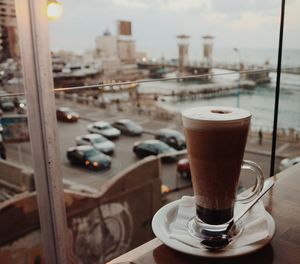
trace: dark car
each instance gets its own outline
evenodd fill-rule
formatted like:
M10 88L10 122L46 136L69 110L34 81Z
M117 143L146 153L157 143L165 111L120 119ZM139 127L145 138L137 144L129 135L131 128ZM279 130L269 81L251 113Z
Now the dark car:
M189 164L189 160L186 158L182 158L184 159L180 159L177 164L177 171L182 178L185 179L190 179L191 177L191 173Z
M181 150L186 148L186 144L184 136L179 132L175 130L164 128L165 129L160 129L155 136L155 138L159 140L164 142L177 150Z
M57 120L67 122L77 122L79 118L79 114L67 107L61 107L56 110L56 112Z
M5 112L12 111L15 109L14 103L12 101L8 100L3 100L1 101L0 102L0 109Z
M95 149L94 147L86 145L81 146L73 147L67 150L67 157L72 164L78 165L87 168L97 170L107 169L110 168L111 164L111 159L110 157Z
M140 136L143 132L143 128L139 125L137 124L133 121L129 119L120 119L112 124L112 126L120 130L122 134L132 136Z
M133 152L138 156L136 157L143 158L152 155L166 154L170 153L170 155L162 157L162 161L167 162L176 162L177 160L176 154L175 156L174 153L176 150L163 142L158 140L146 140L141 142L136 142L133 147Z

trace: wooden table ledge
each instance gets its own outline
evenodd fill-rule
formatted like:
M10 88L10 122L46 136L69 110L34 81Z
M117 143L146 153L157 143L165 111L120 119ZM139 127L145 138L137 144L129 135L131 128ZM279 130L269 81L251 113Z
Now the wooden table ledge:
M263 200L266 210L271 214L275 221L276 229L274 238L269 244L255 252L243 256L230 258L230 264L241 263L246 264L251 263L260 264L258 263L267 264L300 263L300 173L300 164L298 164L274 176L275 182L273 187L263 198ZM229 263L228 258L224 259L211 259L202 257L198 257L182 253L174 250L166 246L157 238L156 238L107 263L110 264L130 263L157 264L196 264Z

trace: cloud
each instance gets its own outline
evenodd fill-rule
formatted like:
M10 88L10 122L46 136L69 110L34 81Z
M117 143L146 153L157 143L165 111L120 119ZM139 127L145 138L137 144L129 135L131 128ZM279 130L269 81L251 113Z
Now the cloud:
M150 0L152 1L146 0L113 0L112 2L114 6L118 7L122 7L134 9L142 9L140 8L149 9L154 9L162 11L173 11L171 12L177 11L175 12L190 11L196 9L200 9L203 11L210 9L211 4L210 0Z
M268 28L270 26L274 25L274 22L276 25L276 21L277 17L268 16L254 12L245 12L241 14L240 18L232 21L228 21L227 27L232 29L235 31L255 31L255 30Z
M183 0L165 0L163 1L158 1L159 3L159 7L161 10L170 11L176 11L178 12L195 10L201 10L201 13L210 9L210 1L206 0L187 0L189 1Z
M228 14L236 13L240 13L253 11L258 12L265 12L273 9L277 9L280 5L281 0L229 0L211 0L212 7L214 11L216 11Z
M210 12L206 14L202 17L202 19L203 21L211 26L213 25L217 25L221 26L228 18L229 17L225 14L220 12Z
M165 53L172 48L177 55L176 35L184 33L191 36L191 52L194 47L200 52L201 36L207 34L215 36L215 45L230 47L234 46L243 47L273 47L278 38L281 0L158 0L90 0L86 1L78 0L63 0L64 14L60 20L50 23L51 35L51 46L55 51L62 48L81 52L88 48L94 48L94 38L102 33L108 28L114 35L116 31L116 21L122 19L132 21L133 37L136 41L137 48L150 53L155 52L159 54ZM300 47L300 36L299 32L300 24L299 14L300 6L300 0L290 0L286 2L285 43L287 47Z
M300 36L299 32L300 26L299 12L300 8L300 1L290 1L292 2L287 5L286 4L285 17L285 26L290 29L298 29L298 33Z
M129 8L147 8L149 7L149 3L148 5L147 1L141 0L114 0L112 1L114 6L117 6Z
M299 49L300 47L300 33L299 35L300 23L299 13L300 7L300 0L291 0L286 6L285 15L284 36L283 45L284 43L284 48L288 48Z

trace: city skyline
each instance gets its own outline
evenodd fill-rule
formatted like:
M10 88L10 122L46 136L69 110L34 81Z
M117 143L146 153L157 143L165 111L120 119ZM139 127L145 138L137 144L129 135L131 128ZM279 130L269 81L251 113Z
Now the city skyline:
M190 35L191 56L200 56L202 46L202 36L208 34L215 36L215 47L262 48L277 48L279 29L280 8L281 0L269 0L262 2L258 0L247 1L229 0L225 1L215 0L191 0L187 1L175 0L166 0L162 1L154 0L149 3L144 0L91 0L87 2L71 0L63 0L64 11L62 17L58 20L50 23L50 41L52 50L68 50L77 53L82 53L86 50L95 48L95 37L101 35L108 28L112 34L116 34L116 28L117 20L122 19L132 21L133 36L138 51L146 52L151 56L162 56L171 57L177 54L177 47L176 36L183 33ZM300 20L296 14L300 7L300 0L294 0L286 3L286 8L284 40L284 49L296 49L300 47L300 35L298 31L300 27Z

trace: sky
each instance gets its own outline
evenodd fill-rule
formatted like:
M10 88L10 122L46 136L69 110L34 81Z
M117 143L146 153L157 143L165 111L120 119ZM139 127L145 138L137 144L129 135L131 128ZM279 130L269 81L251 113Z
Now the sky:
M190 54L197 56L202 52L202 36L208 34L214 36L214 47L241 48L277 48L278 42L281 0L84 0L61 0L64 9L62 17L58 20L49 22L50 36L50 43L52 51L64 50L73 51L77 53L82 53L86 50L95 48L95 37L101 35L108 28L112 34L116 34L117 20L128 20L132 21L133 38L136 42L137 50L154 57L159 56L171 57L177 55L177 47L176 36L182 34L190 35ZM284 43L284 49L300 49L300 0L286 0L286 11Z

